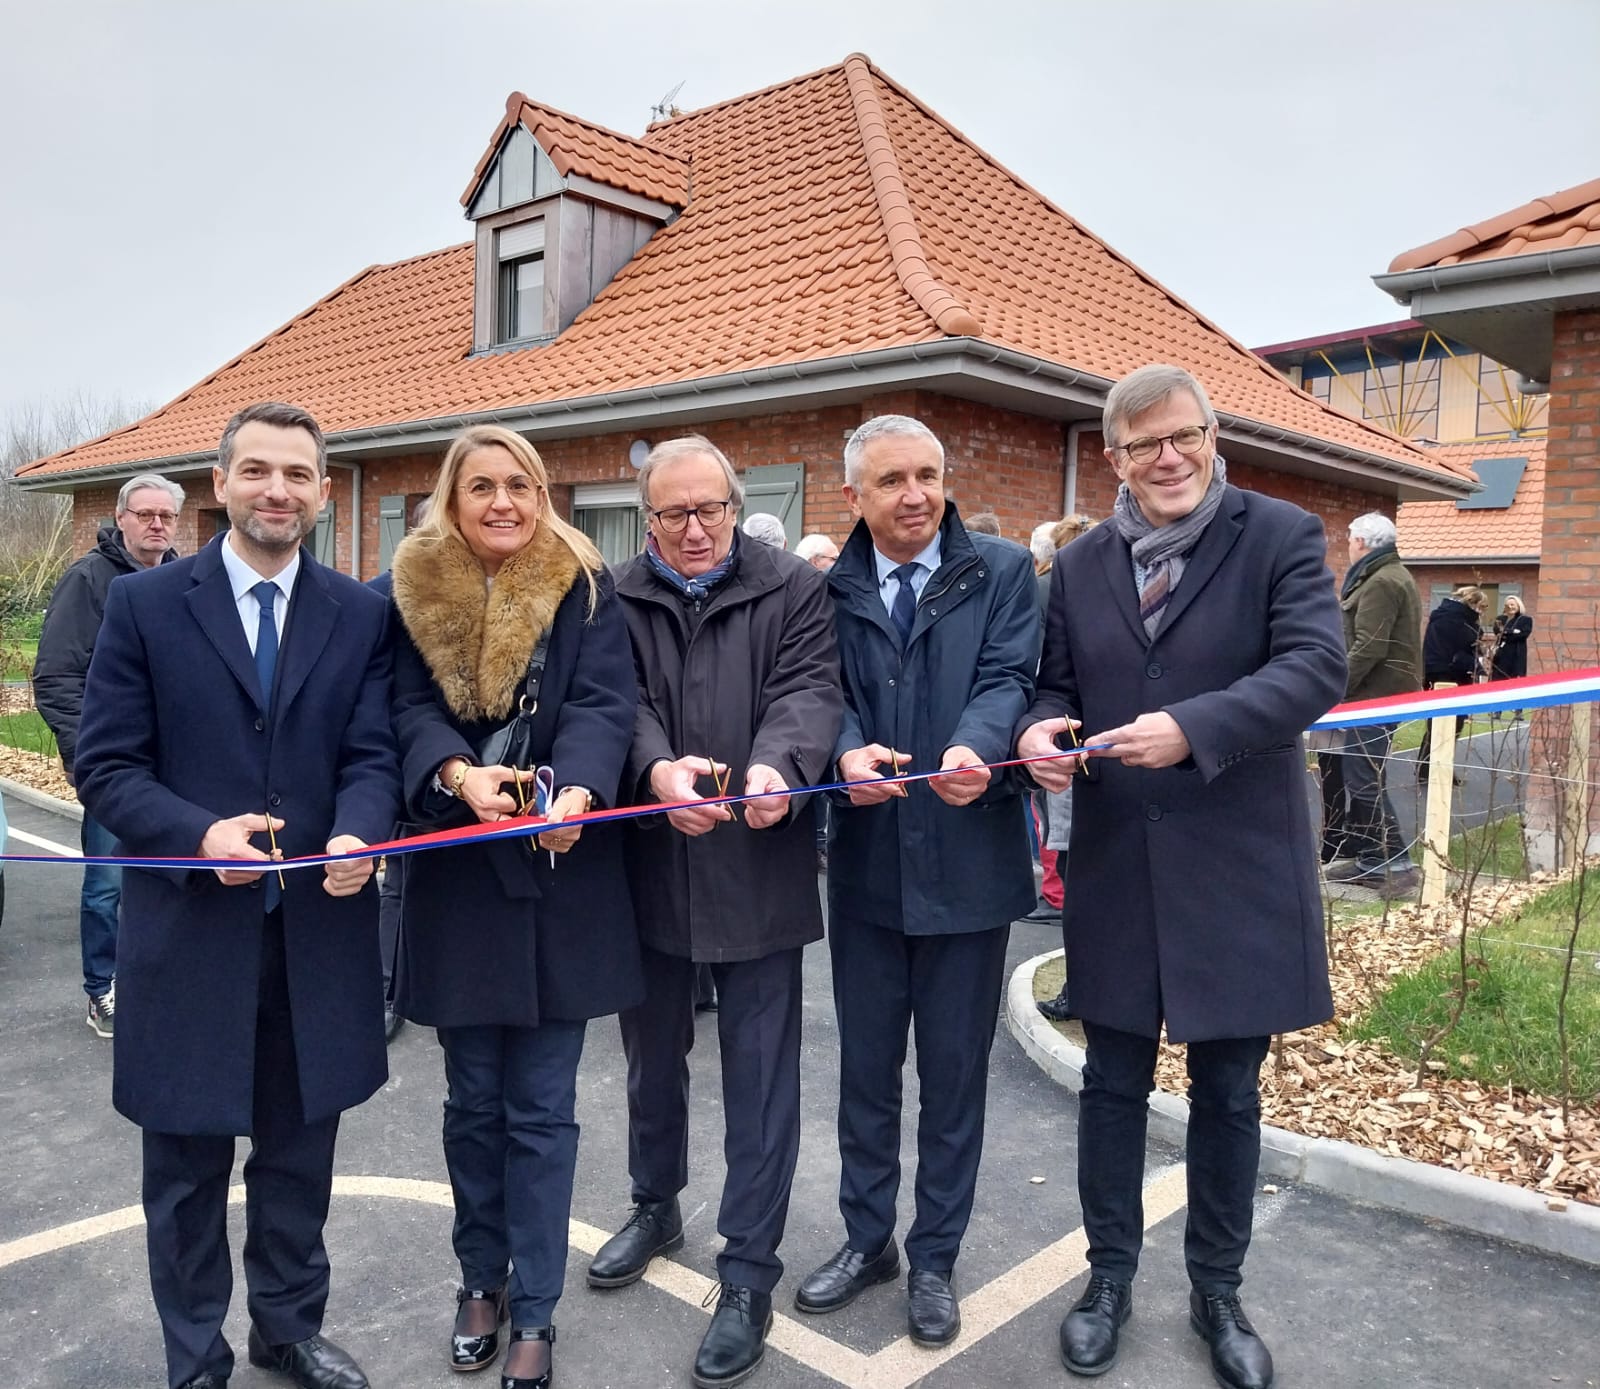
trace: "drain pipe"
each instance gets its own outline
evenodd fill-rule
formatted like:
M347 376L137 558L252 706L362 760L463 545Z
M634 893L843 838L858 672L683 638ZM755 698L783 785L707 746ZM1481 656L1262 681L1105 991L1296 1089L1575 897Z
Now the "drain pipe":
M362 549L361 545L362 525L362 464L328 459L328 467L348 469L351 475L350 575L359 581L361 577L361 567Z
M1096 426L1093 421L1076 421L1069 425L1066 435L1066 461L1064 506L1063 515L1069 516L1077 513L1077 491L1079 464L1080 441L1083 434Z

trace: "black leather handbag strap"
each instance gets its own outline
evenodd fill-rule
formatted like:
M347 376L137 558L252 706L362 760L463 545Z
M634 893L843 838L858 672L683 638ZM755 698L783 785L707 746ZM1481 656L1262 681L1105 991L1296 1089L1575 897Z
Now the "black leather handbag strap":
M545 630L539 637L529 661L523 693L519 706L519 713L530 716L537 710L538 698L549 647L549 631Z

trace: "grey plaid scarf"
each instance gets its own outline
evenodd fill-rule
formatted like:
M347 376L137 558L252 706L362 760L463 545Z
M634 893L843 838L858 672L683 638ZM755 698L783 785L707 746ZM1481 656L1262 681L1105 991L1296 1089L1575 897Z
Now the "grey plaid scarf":
M1194 511L1167 526L1155 527L1143 514L1125 481L1119 487L1114 506L1114 521L1120 534L1130 544L1136 579L1139 584L1140 614L1147 638L1153 638L1169 599L1182 576L1188 556L1219 509L1226 481L1226 467L1222 456L1215 455L1210 485Z

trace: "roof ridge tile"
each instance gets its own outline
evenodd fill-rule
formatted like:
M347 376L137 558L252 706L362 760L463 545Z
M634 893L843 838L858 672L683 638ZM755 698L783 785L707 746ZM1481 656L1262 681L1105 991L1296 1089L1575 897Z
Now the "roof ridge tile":
M881 213L895 271L909 295L947 335L962 337L981 337L982 327L975 315L934 275L927 259L898 164L886 120L873 83L873 69L862 55L852 55L842 64L862 140L876 202Z

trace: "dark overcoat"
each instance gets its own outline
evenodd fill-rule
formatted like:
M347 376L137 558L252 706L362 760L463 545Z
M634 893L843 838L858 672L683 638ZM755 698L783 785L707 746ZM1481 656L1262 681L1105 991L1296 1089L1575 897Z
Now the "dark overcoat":
M1064 715L1082 718L1084 739L1162 709L1178 721L1192 756L1159 771L1097 760L1097 778L1074 777L1071 864L1064 909L1073 1007L1083 1019L1133 1034L1157 1036L1163 1015L1172 1041L1271 1035L1319 1023L1331 1016L1323 916L1300 733L1343 696L1346 674L1341 617L1320 522L1294 505L1230 486L1190 557L1152 640L1143 631L1129 545L1113 525L1099 525L1057 557L1038 692L1025 722Z
M865 522L858 522L827 578L836 602L846 709L835 755L876 742L911 756L907 771L935 771L949 746L968 746L987 763L1009 759L1013 729L1030 700L1039 644L1039 615L1032 556L1015 543L965 530L952 503L941 525L941 563L924 588L905 650L880 597L872 539ZM912 784L908 796L858 808L841 795L834 802L829 853L830 930L856 921L920 936L998 928L1025 914L1035 902L1021 779L1002 771L978 799L964 808L949 807L927 784Z
M1445 597L1430 614L1424 636L1423 657L1425 679L1430 686L1436 683L1471 684L1475 682L1478 668L1478 646L1483 632L1477 614L1467 603L1453 597Z
M636 699L628 638L608 574L598 575L598 600L591 615L589 586L571 552L545 527L526 548L503 564L488 592L480 568L460 541L407 538L395 554L393 593L403 627L396 644L396 731L400 742L408 819L424 830L478 823L467 805L433 788L438 767L455 755L477 760L475 748L510 716L540 631L551 634L533 725L534 762L552 767L556 789L580 786L592 792L596 809L616 805L619 774L631 739ZM407 856L395 985L397 1012L432 1026L533 1026L544 1020L577 1021L616 1012L640 1001L643 985L634 915L625 880L620 827L595 824L555 860L531 838L464 845Z
M1527 675L1528 643L1533 627L1533 620L1528 614L1522 613L1508 620L1496 617L1497 641L1492 662L1494 679L1518 678Z
M733 572L697 604L666 584L641 556L622 569L617 582L633 644L640 700L634 739L624 783L636 801L648 801L648 770L657 760L699 755L729 765L729 787L742 792L750 764L770 765L792 786L815 785L827 775L842 707L832 609L822 573L791 554L758 544L740 543ZM627 830L629 871L645 945L665 954L711 963L753 960L821 938L822 922L817 880L814 808L809 797L795 796L783 821L754 832L741 819L696 837L678 833L662 815L635 823ZM701 794L713 794L709 781L701 782Z
M286 857L322 853L329 838L349 833L373 844L389 836L399 805L397 759L390 723L391 653L387 607L375 593L320 564L304 549L287 613L270 712L263 707L253 660L217 539L196 555L113 581L87 681L76 763L79 798L131 856L194 856L208 828L219 819L256 811L283 818L278 844ZM124 871L118 948L113 1100L119 1112L146 1129L177 1134L246 1134L251 1128L258 974L264 917L262 885L224 886L211 870L129 870ZM362 1102L387 1078L375 884L345 899L326 894L320 868L286 872L281 914L303 1116L310 1123Z

